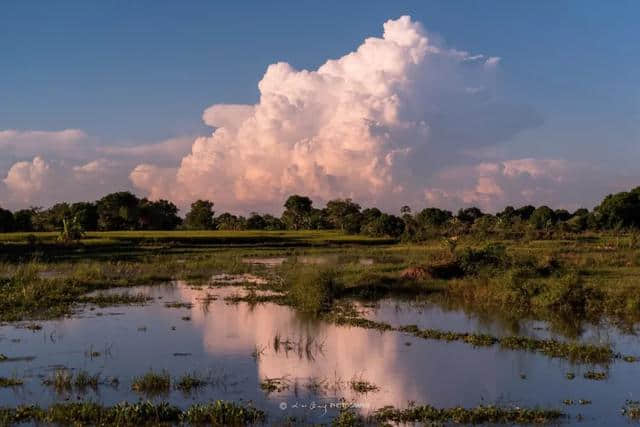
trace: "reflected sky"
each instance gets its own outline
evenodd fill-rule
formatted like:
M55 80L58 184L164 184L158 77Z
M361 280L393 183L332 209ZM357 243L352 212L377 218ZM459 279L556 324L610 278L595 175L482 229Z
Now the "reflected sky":
M609 378L605 381L588 381L581 376L585 371L603 367L574 366L566 361L526 352L502 350L498 347L474 348L462 342L449 343L422 339L396 332L385 332L333 325L303 316L287 307L270 304L256 305L226 303L224 297L245 291L234 287L194 287L181 282L170 285L136 288L129 292L144 292L155 299L149 305L87 309L77 317L41 323L42 330L31 331L12 324L0 326L0 352L10 357L35 357L31 360L0 362L0 376L25 378L25 386L0 390L0 403L7 406L36 402L46 406L55 401L89 399L107 404L146 398L129 390L132 378L150 370L170 372L173 377L189 372L209 376L213 384L191 395L176 391L154 398L182 405L214 399L249 401L268 411L273 419L292 415L325 422L335 410L323 416L320 410L290 409L297 403L351 401L371 410L386 405L406 406L409 401L444 407L459 405L495 404L555 407L573 415L583 414L583 424L599 425L606 419L621 422L620 409L626 399L640 399L640 387L636 381L640 364L617 361L609 367ZM503 322L477 318L460 310L448 310L434 304L420 305L384 300L372 308L367 308L367 317L396 325L417 324L423 327L507 335L511 333ZM95 392L59 394L40 383L61 367L101 374L103 378L118 377L120 386L101 385ZM610 340L617 351L636 355L640 348L637 337L610 330L606 332L593 329L584 335L586 340ZM280 378L287 387L282 391L269 394L260 389L260 382L268 378ZM376 384L378 391L360 394L351 389L349 381L361 379ZM520 333L541 336L550 333L541 321L520 327ZM192 308L168 308L164 304L173 301L193 302ZM593 404L564 406L564 399L590 399ZM566 372L576 373L575 380L566 379ZM281 402L287 402L287 410L280 410Z

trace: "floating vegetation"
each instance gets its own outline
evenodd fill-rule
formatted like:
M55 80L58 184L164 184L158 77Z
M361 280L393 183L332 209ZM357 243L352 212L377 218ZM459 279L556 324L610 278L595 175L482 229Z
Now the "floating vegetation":
M0 388L14 387L23 385L23 380L16 378L12 378L0 377Z
M234 284L248 284L265 285L269 282L267 280L261 277L247 273L242 274L218 274L211 277L211 282L214 284L227 284L225 285Z
M626 362L631 363L637 362L639 360L637 357L633 356L626 355L628 356L623 356L622 359L623 360Z
M175 384L175 388L183 392L188 393L195 390L203 387L207 385L208 381L200 376L195 372L193 373L188 373L184 375L177 380Z
M250 406L242 406L232 402L220 401L210 403L194 405L184 410L165 402L159 403L145 402L133 403L123 403L113 406L104 406L91 402L55 404L46 409L35 405L21 406L14 408L0 408L0 425L8 425L25 423L67 425L160 425L183 424L221 426L239 426L263 423L266 419L265 413Z
M86 304L93 304L102 307L124 305L143 305L154 299L144 294L136 294L122 293L120 294L104 293L90 296L79 297L78 302Z
M290 385L288 380L285 378L266 378L260 382L260 388L268 394L275 392L281 392L285 390L289 389Z
M608 376L606 372L586 371L588 372L584 373L584 377L585 379L601 381L607 379Z
M257 361L260 360L266 349L266 346L260 346L256 345L252 353L252 355L253 359Z
M569 372L570 373L566 373L565 377L570 380L573 380L575 377L575 373Z
M635 421L640 420L640 401L627 400L624 405L622 409L622 414L630 419Z
M236 304L244 302L253 305L261 304L266 303L272 303L281 305L285 305L288 303L285 295L279 294L259 294L253 290L251 290L244 295L236 294L228 296L224 298L225 302L232 304Z
M592 404L592 401L587 399L579 399L578 402L581 405L588 405Z
M555 410L516 408L504 408L493 406L480 406L468 409L460 407L440 409L429 405L417 406L412 405L405 409L398 409L389 406L382 408L375 412L372 418L378 422L411 423L415 422L428 423L445 423L474 424L495 423L540 424L553 422L565 416L561 411Z
M157 373L150 371L142 376L134 377L132 382L131 389L134 391L152 396L166 394L170 391L171 385L171 376L166 372Z
M8 356L7 356L4 354L0 353L0 361L5 361L9 360Z
M282 338L279 333L276 333L273 340L273 348L276 354L283 352L288 356L289 353L295 353L300 359L305 358L311 361L315 360L315 355L324 353L324 342L317 339L317 337L310 335L306 335L305 337L295 338Z
M351 379L349 384L351 389L356 392L364 394L371 392L375 392L379 390L379 387L374 384L367 381L360 377L355 377Z
M31 323L24 326L25 328L34 332L42 329L42 326L36 323Z
M85 371L80 371L75 375L67 369L57 369L53 375L53 376L42 381L44 385L53 387L58 392L70 391L74 388L81 392L89 388L95 390L101 382L99 374L92 375Z
M167 308L183 308L190 309L193 307L193 303L189 302L183 302L176 301L172 302L167 302L163 305Z

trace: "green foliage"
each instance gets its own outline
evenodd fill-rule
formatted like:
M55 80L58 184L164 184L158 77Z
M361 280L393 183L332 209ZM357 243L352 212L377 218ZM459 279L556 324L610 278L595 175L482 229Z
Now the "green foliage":
M617 229L629 227L637 228L640 227L640 186L628 192L623 192L607 196L595 210L598 222L603 228L612 229Z
M551 228L555 224L556 220L555 212L550 208L546 206L541 206L536 209L530 216L529 221L535 229Z
M360 212L361 206L349 199L336 199L328 202L325 209L326 215L329 221L332 225L335 228L348 233L358 233L360 230L360 225L362 220L362 216Z
M191 204L191 210L186 215L184 223L185 228L193 230L209 230L214 228L214 219L213 202L205 200L198 200Z
M139 228L143 229L158 230L172 230L182 223L181 218L177 215L178 209L175 204L163 199L156 201L151 201L144 199L140 201L139 210L140 220Z
M98 215L98 228L101 230L133 230L138 228L139 220L139 208L140 200L133 194L129 192L118 192L109 194L105 196L96 202Z
M62 223L62 229L59 234L58 238L61 242L68 243L74 242L80 240L84 235L84 230L79 222L76 217L71 219L63 218Z
M326 268L318 268L318 266L296 266L286 273L285 281L287 288L287 294L293 305L303 312L315 314L328 310L336 297L338 297L343 289L343 285L338 281L336 272L332 269Z
M285 210L282 215L282 220L288 229L297 230L310 228L310 218L312 211L312 203L311 199L305 196L295 195L291 195L284 204Z

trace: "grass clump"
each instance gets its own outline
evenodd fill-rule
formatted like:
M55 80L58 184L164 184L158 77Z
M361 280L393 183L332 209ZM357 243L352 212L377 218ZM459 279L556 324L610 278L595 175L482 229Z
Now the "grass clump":
M384 407L375 412L373 419L378 422L411 423L419 422L428 424L433 423L483 424L487 423L516 424L543 424L556 421L565 416L562 412L555 410L516 408L504 408L492 406L480 406L473 408L466 408L460 407L439 409L429 405L422 406L410 406L405 409L397 409L393 407Z
M450 341L461 341L479 347L497 344L506 349L517 350L524 350L542 353L550 357L567 359L573 362L586 363L607 363L615 358L615 354L609 346L601 346L576 342L566 343L551 339L541 339L519 336L514 336L499 338L484 334L463 333L430 329L421 329L414 325L399 327L398 330L420 338Z
M127 293L117 294L111 294L101 293L94 296L85 296L78 298L78 303L93 304L102 307L122 305L143 305L153 299L145 294L131 294Z
M184 410L165 402L157 403L148 402L128 403L123 403L112 406L104 406L91 402L54 404L48 408L42 408L36 405L22 406L14 408L0 408L0 425L10 425L22 423L66 425L114 425L123 426L146 425L181 425L187 423L192 425L235 426L247 425L260 423L266 420L265 413L255 408L242 406L232 402L216 401L211 403L194 405Z
M195 373L187 373L178 379L175 384L175 388L183 392L188 393L203 387L207 385L208 381Z
M71 372L65 369L60 369L55 371L52 377L43 380L43 384L49 386L53 387L56 391L61 392L69 391L75 388L77 390L81 392L87 389L87 388L96 389L100 383L100 375L98 374L91 375L86 371L80 371L75 375Z
M288 272L286 276L285 281L287 288L287 295L291 305L303 312L315 314L328 311L331 307L334 300L339 297L344 287L338 280L338 276L335 270L328 268L321 268L318 266L297 266Z
M192 406L182 413L181 420L190 424L195 425L226 426L241 426L257 424L265 422L266 418L266 414L262 411L248 406L241 406L232 402L222 401L217 401L213 403L203 404L197 404Z
M137 392L147 394L152 396L157 395L166 394L170 391L171 385L171 376L165 371L158 373L151 371L141 376L134 377L132 382L131 389Z
M20 386L24 383L22 379L14 378L0 377L0 388L4 388Z
M640 401L627 400L624 405L622 409L622 414L631 420L635 421L640 420Z
M281 392L285 390L289 389L289 382L284 378L265 378L260 384L260 388L268 394L275 392Z
M357 378L354 377L349 384L351 389L356 392L363 394L371 392L375 392L379 390L378 386L359 377Z
M606 372L586 371L588 372L584 373L584 378L586 379L600 381L607 379L608 376Z

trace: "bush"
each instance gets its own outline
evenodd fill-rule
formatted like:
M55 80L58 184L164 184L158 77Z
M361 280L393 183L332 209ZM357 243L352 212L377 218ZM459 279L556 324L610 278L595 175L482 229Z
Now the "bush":
M297 266L288 275L286 282L289 287L289 291L288 295L293 305L301 311L316 314L330 309L334 299L339 296L343 289L343 285L337 281L337 275L333 269L319 269L318 266L307 266L303 267Z

